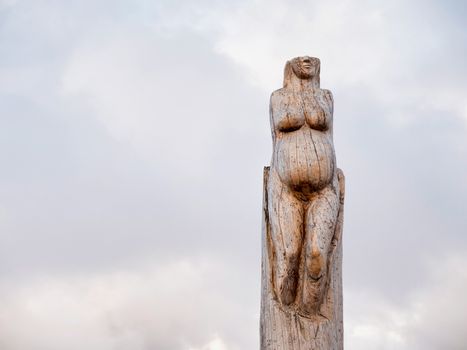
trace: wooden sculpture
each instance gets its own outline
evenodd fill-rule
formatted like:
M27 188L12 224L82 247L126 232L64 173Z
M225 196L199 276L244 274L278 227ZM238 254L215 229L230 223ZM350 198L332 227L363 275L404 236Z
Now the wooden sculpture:
M264 176L262 290L261 317L261 350L343 350L342 291L342 234L344 191L344 177L342 171L337 168L333 140L333 97L329 90L319 89L320 62L318 58L305 56L294 58L286 63L283 88L273 92L270 101L270 116L273 144L273 153L270 167L265 168Z

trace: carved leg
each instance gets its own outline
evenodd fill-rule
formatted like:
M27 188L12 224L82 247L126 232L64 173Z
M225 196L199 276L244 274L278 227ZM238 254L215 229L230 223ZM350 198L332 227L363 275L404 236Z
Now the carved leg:
M335 230L339 208L339 187L336 176L333 183L324 188L310 203L306 210L305 223L305 239L303 271L301 297L299 301L301 312L306 315L318 315L326 293L330 271L327 271L328 265L329 254L332 248L332 242Z
M271 169L268 185L268 206L270 225L270 230L273 252L274 250L272 265L273 280L276 296L283 305L289 305L295 301L298 281L300 257L302 248L303 236L303 226L304 208L302 203L280 180L276 172Z

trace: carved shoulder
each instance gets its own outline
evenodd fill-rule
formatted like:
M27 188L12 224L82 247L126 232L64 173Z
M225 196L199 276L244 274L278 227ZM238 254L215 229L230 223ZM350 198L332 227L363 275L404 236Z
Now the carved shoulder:
M283 89L278 89L271 94L270 103L270 111L271 121L275 121L274 125L279 120L283 118L287 113L286 105L286 101L285 90Z
M285 89L281 88L282 89L275 90L271 95L270 102L272 107L273 104L274 106L275 107L282 102L284 98L285 94Z

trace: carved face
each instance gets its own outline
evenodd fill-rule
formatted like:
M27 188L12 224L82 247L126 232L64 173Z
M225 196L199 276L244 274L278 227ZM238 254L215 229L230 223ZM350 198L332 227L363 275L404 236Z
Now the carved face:
M300 57L292 59L292 69L294 73L298 78L303 79L310 79L314 76L319 73L319 63L320 65L319 59L313 57L305 56Z

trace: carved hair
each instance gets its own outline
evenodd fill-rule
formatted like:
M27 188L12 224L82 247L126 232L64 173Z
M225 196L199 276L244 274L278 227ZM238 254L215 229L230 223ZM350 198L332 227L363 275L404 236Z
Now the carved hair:
M284 73L283 88L291 88L294 86L300 86L300 82L301 78L296 75L293 69L293 65L298 63L300 57L296 57L291 60L287 61L284 69ZM320 86L320 60L314 57L310 57L311 61L313 65L317 66L317 73L310 78L312 87L318 89Z

